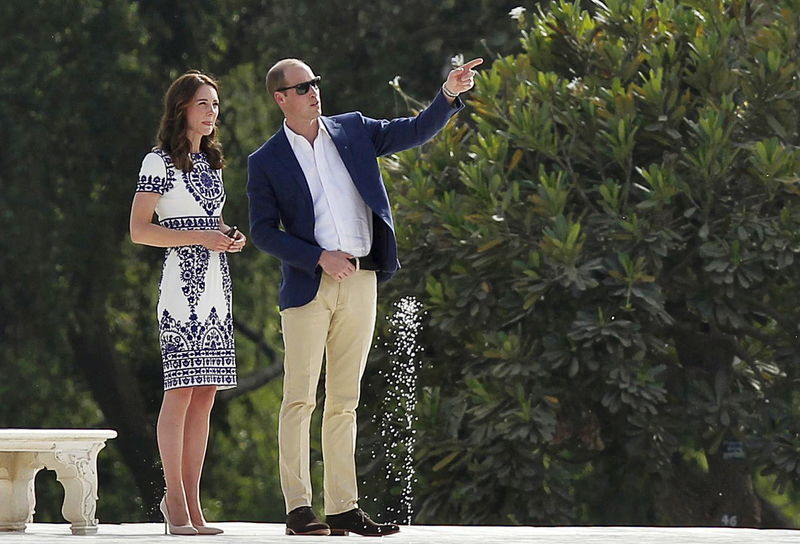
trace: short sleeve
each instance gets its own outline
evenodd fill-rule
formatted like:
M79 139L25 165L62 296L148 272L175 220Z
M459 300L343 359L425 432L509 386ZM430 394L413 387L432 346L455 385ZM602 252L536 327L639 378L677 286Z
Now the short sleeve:
M151 152L144 157L139 174L138 182L136 186L136 192L147 192L156 193L162 195L172 187L172 183L168 176L168 170L164 159L157 153Z

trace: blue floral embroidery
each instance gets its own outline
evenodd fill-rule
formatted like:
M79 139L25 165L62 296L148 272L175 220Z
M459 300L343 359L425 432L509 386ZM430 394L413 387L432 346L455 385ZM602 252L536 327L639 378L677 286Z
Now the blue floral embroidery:
M220 216L217 215L213 216L192 216L172 217L160 221L160 225L170 229L187 230L213 230L219 228Z
M182 290L187 299L190 309L194 310L196 307L200 298L205 290L205 277L208 269L210 257L210 251L202 246L195 245L191 246L182 246L177 248L181 274Z
M156 154L160 156L164 161L167 168L167 170L174 169L174 164L170 155L170 154L158 147L154 147L151 151Z
M222 276L224 297L228 305L228 311L231 311L232 295L232 281L226 253L220 253L220 267Z
M167 179L157 176L150 176L140 175L136 188L136 192L150 192L157 193L162 195L172 187L168 185Z
M160 323L160 339L164 370L164 389L180 387L208 385L236 386L236 379L232 314L228 311L224 319L220 319L216 308L212 308L206 321L201 323L193 311L186 323L173 318L167 310L163 311Z
M217 171L212 169L204 153L192 154L193 164L193 169L189 172L183 172L183 179L189 192L206 212L210 215L223 206L225 198L224 190L222 181Z
M140 175L136 188L136 192L150 192L157 193L162 195L174 187L174 183L176 180L172 161L168 154L158 148L154 148L152 152L158 155L164 160L166 168L166 177L147 175Z
M210 254L208 248L198 245L168 248L165 255L165 264L171 252L176 251L179 259L180 275L182 284L182 290L187 299L190 309L194 309L206 288L205 279L210 260ZM168 228L180 230L213 230L219 227L220 216L185 216L170 218L160 221L160 225ZM223 275L227 269L227 263L224 264Z

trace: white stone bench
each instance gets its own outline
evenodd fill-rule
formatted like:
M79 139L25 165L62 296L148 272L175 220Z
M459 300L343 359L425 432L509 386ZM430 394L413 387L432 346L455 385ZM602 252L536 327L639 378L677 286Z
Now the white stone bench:
M98 453L105 445L106 440L118 436L115 430L65 429L0 429L0 531L15 531L24 532L27 523L32 521L35 506L34 477L42 468L54 470L58 480L64 488L63 517L71 523L71 530L74 535L96 534L98 521L95 517L97 496L97 468L96 461Z

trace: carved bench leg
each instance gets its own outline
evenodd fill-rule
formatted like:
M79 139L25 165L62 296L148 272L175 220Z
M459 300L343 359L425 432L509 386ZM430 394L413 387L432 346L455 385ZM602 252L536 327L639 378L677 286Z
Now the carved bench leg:
M89 451L74 451L56 450L52 453L40 454L40 459L44 460L46 466L56 471L58 481L60 481L65 491L62 513L65 519L71 523L71 530L73 534L79 535L96 534L98 521L95 517L97 496L97 481L96 462L97 454L104 445L97 445Z
M37 461L35 453L25 452L0 452L0 531L15 531L24 532L27 523L32 521L35 506L34 483L34 478L36 474L43 466Z

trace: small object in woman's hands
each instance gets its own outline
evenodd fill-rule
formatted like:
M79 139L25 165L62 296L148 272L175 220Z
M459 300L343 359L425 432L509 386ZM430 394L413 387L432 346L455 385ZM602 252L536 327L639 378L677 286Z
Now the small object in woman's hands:
M238 228L237 226L233 226L232 228L227 231L226 235L231 238L235 240L237 236L238 232Z

